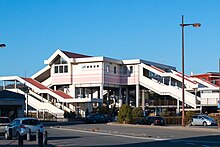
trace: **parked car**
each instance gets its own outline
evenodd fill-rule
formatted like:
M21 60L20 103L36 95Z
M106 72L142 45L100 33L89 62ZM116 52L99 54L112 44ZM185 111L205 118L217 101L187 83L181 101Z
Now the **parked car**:
M213 126L217 125L217 124L214 119L206 115L194 115L192 118L192 122L190 123L194 126L195 125L200 125L207 126L208 125L210 126L213 125L211 126L215 125Z
M0 133L4 133L5 131L5 127L9 125L11 121L9 117L0 117Z
M17 118L15 119L7 126L6 125L5 132L5 138L8 139L9 137L9 129L12 129L12 137L18 137L18 135L24 135L22 136L26 135L30 128L31 134L31 136L35 136L38 131L38 130L43 133L44 132L44 128L42 124L38 119L34 118Z
M86 118L86 122L89 123L106 123L112 120L108 118L102 114L96 113L93 113L89 114Z
M165 126L166 124L164 118L160 116L148 116L146 117L145 117L141 119L136 122L137 124L150 125L154 125Z

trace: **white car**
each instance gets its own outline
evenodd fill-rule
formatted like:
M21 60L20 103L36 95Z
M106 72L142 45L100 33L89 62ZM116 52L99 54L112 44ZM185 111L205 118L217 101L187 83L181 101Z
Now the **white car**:
M195 125L201 125L205 126L210 125L208 126L216 125L217 125L217 124L214 119L206 115L194 115L192 118L192 123L190 123L194 126Z
M9 139L9 129L13 130L12 131L12 137L16 137L16 138L20 135L24 136L25 135L26 135L28 130L30 129L31 133L31 136L37 135L35 134L39 131L38 130L43 133L44 132L44 128L42 124L38 119L34 118L17 118L13 120L5 129L5 139Z

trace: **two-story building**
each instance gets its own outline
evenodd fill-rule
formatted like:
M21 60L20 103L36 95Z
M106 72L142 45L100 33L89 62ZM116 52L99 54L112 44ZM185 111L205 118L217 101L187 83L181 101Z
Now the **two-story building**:
M119 107L124 103L129 104L134 107L141 107L145 110L156 110L160 112L165 108L175 112L181 111L182 97L181 98L182 88L182 74L177 71L175 67L163 64L139 59L125 60L120 60L101 56L97 57L84 55L60 50L59 49L49 57L51 58L44 61L46 66L31 77L27 78L15 76L5 76L0 78L3 82L3 87L12 91L24 94L28 97L28 105L37 111L46 111L59 118L63 118L64 112L77 112L84 116L86 111L91 112L93 108L104 104L110 107L114 106ZM185 102L186 108L193 109L200 109L200 96L199 85L206 88L213 88L213 85L198 78L194 77L192 78L185 75ZM19 84L29 88L27 93L17 86ZM6 88L9 84L15 86L12 88Z

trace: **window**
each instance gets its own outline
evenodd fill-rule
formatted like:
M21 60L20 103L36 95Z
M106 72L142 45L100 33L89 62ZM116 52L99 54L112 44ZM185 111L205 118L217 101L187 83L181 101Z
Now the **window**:
M55 65L54 69L54 73L68 73L68 65Z
M106 69L108 73L109 71L110 73L110 66L108 64Z
M55 66L55 73L58 73L58 66Z
M114 67L114 74L116 74L116 67Z
M64 67L64 73L67 73L68 71L68 66L66 64Z
M54 64L67 64L67 62L64 58L60 57L59 57L55 60Z
M63 66L59 66L59 73L63 73Z
M123 66L123 74L126 75L127 73L127 66Z
M133 73L133 66L130 66L130 73Z

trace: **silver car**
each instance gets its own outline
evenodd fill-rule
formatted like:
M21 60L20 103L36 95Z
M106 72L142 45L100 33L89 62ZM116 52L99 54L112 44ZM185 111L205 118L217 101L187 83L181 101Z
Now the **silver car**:
M24 136L25 135L26 135L30 128L31 136L37 135L35 134L39 131L38 130L43 133L44 132L44 128L42 124L38 119L34 118L17 118L13 120L5 129L5 139L9 139L9 129L13 130L12 131L12 137L16 137L16 138L20 135Z
M209 126L213 125L217 125L217 124L214 119L206 115L194 115L192 118L192 123L190 123L194 126L195 125L201 125L205 126L209 125Z
M11 121L9 117L0 117L0 133L4 133L5 131L5 127L9 125Z

